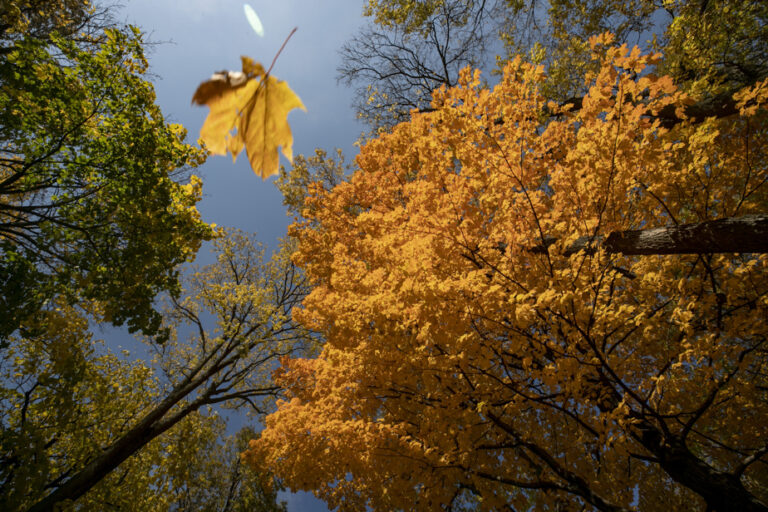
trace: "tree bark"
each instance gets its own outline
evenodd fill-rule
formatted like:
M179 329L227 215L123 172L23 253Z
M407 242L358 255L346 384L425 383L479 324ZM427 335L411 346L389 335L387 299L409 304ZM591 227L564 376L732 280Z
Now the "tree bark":
M694 123L699 123L710 117L719 118L729 117L738 113L737 103L733 98L733 94L737 91L730 91L684 107L683 111L686 118ZM669 105L655 113L647 112L646 115L659 120L662 126L666 128L671 128L684 120L676 115L677 106ZM577 111L581 109L584 97L573 97L563 102L561 105L572 105L571 111Z
M743 512L768 512L768 506L762 503L744 487L739 476L726 472L718 471L694 455L681 439L665 439L660 432L645 419L641 419L640 423L632 430L633 437L657 459L660 467L675 481L700 495L707 504L707 509L716 512L738 511Z
M588 254L593 254L600 247L610 254L641 255L705 254L714 253L768 253L768 214L755 214L661 228L614 232L605 237L581 237L567 247L564 254L568 256L584 251ZM533 252L542 253L555 242L556 238L545 238L544 243L529 249Z

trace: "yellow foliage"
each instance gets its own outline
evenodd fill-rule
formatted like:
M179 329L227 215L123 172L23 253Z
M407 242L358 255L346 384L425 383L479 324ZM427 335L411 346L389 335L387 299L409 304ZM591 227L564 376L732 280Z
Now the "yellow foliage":
M368 0L368 4L364 6L364 15L373 17L375 22L384 26L391 27L397 25L402 25L405 29L408 32L418 29L431 15L445 3L445 0Z

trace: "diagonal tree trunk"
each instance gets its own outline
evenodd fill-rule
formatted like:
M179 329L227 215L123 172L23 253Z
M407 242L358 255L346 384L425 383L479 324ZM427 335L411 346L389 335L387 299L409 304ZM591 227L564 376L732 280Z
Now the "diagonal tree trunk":
M56 505L64 501L75 500L87 492L110 472L152 440L170 428L194 410L198 408L203 404L196 401L164 421L164 416L177 404L204 382L204 378L190 382L178 387L167 397L144 416L137 424L104 450L94 459L50 494L29 508L27 512L52 512L56 509Z
M707 504L707 509L716 512L738 511L743 512L768 512L768 506L762 503L744 487L739 475L717 470L693 454L681 439L664 437L647 419L641 419L631 432L634 438L658 459L659 466L675 481L700 495Z
M187 416L204 405L215 403L222 400L211 396L214 390L210 386L193 401L177 411L171 412L173 408L197 389L204 385L219 368L214 366L196 377L176 387L168 396L145 415L136 425L105 449L94 459L50 494L29 508L26 512L54 512L62 502L73 501L82 496L124 461L136 453L151 441L165 432ZM277 388L264 388L261 392L265 394L273 394Z

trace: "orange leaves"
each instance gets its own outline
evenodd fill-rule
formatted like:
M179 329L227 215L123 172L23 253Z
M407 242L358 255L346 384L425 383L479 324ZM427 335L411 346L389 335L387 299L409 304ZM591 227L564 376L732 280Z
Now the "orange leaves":
M767 338L768 292L768 258L729 255L626 257L601 253L566 256L563 249L576 237L719 217L766 208L765 111L743 111L752 117L661 126L654 114L664 109L682 109L689 101L668 79L644 72L658 58L623 48L608 48L580 109L557 109L558 117L547 117L539 90L546 79L542 69L517 61L507 64L502 81L491 90L482 88L477 73L465 71L460 86L435 92L434 113L418 114L363 147L357 159L359 170L342 185L311 197L308 220L291 231L301 241L295 257L315 286L298 315L327 337L322 353L315 362L292 361L286 383L297 400L281 404L253 451L272 460L274 470L290 484L308 485L336 504L349 502L379 510L447 507L462 488L472 488L481 498L471 503L479 510L492 510L510 502L542 509L561 499L572 505L631 507L636 493L663 495L649 504L692 494L655 463L626 464L632 453L665 454L644 441L645 431L677 440L688 420L717 442L688 436L697 457L725 468L734 462L715 445L720 442L749 452L768 416L768 400L754 400L761 392L749 369L767 364L756 348ZM752 417L752 427L740 430L727 417ZM743 96L757 105L760 88ZM588 482L591 494L579 493L577 482ZM546 252L529 250L556 238ZM570 489L567 493L538 492L546 488Z
M301 101L286 83L266 74L263 67L248 57L242 57L243 72L221 72L214 74L210 80L201 84L193 96L193 103L209 106L210 112L201 130L200 138L213 154L232 154L234 161L244 147L253 171L264 179L279 172L278 147L282 147L283 155L292 162L292 135L287 120L288 113L295 108L306 110Z
M756 84L752 87L746 88L733 97L738 103L738 107L742 116L751 116L755 115L762 105L768 102L768 78Z

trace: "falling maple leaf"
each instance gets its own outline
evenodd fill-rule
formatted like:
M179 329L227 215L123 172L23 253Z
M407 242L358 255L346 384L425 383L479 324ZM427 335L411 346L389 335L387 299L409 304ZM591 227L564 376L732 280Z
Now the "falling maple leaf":
M264 179L279 172L278 146L284 155L292 163L292 134L287 119L288 112L296 108L306 110L300 99L284 81L279 80L265 72L262 65L245 56L242 59L243 72L227 71L216 72L210 79L199 86L191 102L201 105L206 105L211 109L201 129L200 138L211 153L223 155L229 152L235 160L244 147L251 166L255 173Z

